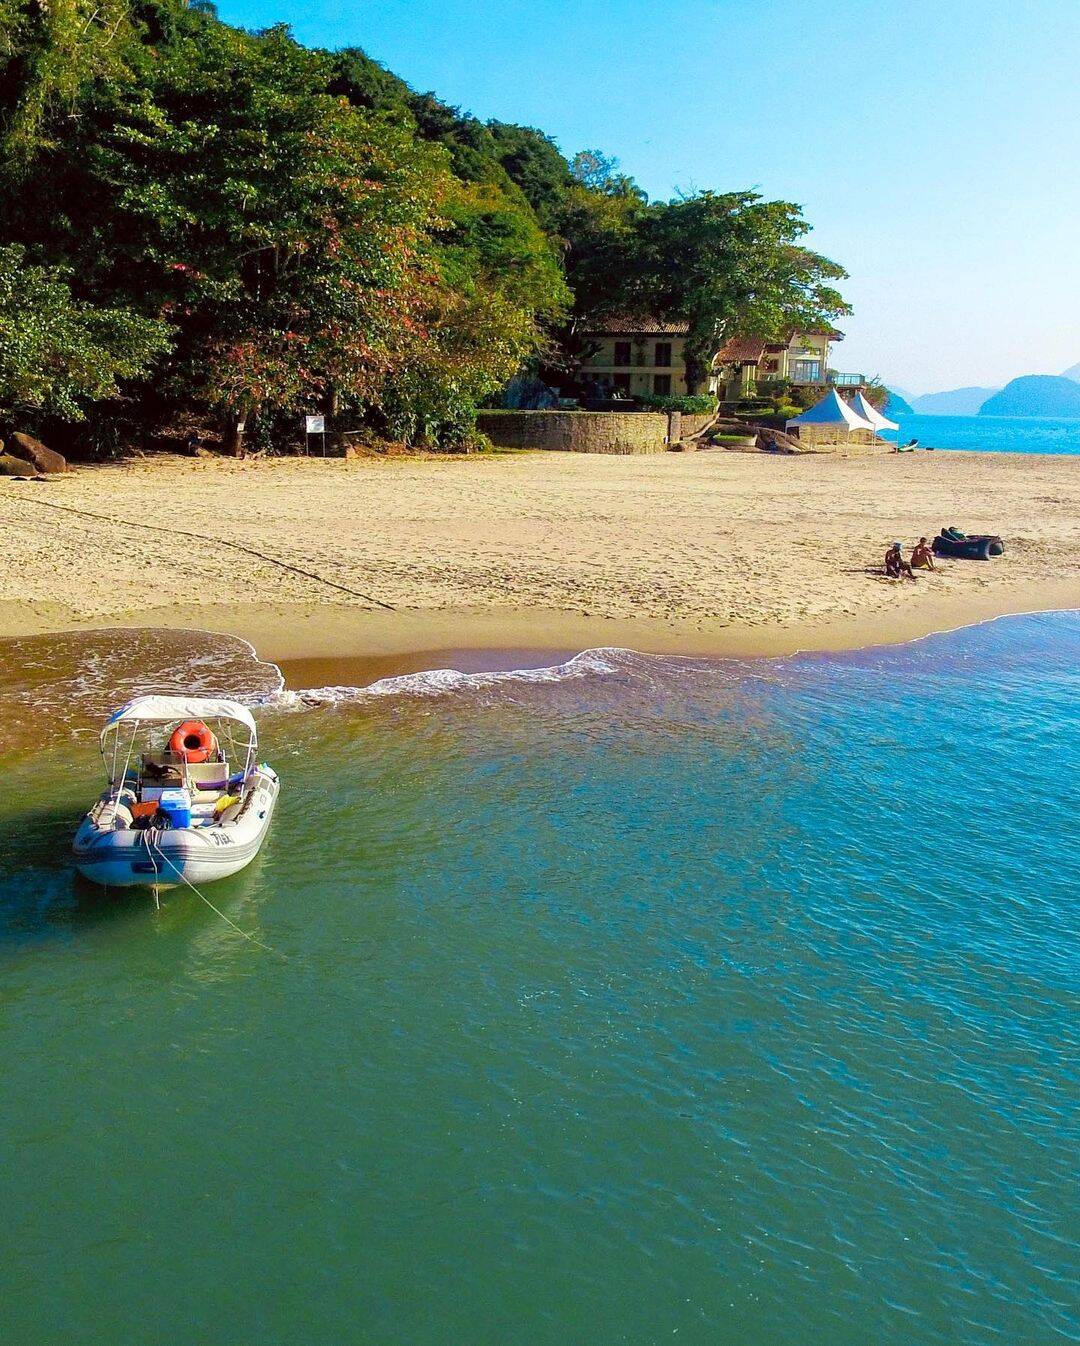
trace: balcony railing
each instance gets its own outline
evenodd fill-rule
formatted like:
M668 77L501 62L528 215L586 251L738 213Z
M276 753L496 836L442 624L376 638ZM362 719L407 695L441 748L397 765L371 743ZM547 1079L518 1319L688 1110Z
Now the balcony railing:
M864 374L829 371L828 380L831 385L842 387L857 387L865 384L866 380Z

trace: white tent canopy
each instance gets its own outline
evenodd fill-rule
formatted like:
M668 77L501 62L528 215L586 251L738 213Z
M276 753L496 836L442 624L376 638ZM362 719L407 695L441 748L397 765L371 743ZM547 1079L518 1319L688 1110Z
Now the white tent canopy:
M124 722L156 722L219 719L228 719L238 722L247 728L254 740L257 732L255 722L249 710L236 701L220 698L158 695L135 698L110 716L102 735Z
M877 432L899 430L899 425L889 420L867 401L860 390L852 400L851 405L854 411L873 426Z
M835 389L831 389L829 393L819 402L796 418L789 419L786 423L786 427L805 425L844 425L851 429L861 429L876 430L875 425L859 414L839 396Z

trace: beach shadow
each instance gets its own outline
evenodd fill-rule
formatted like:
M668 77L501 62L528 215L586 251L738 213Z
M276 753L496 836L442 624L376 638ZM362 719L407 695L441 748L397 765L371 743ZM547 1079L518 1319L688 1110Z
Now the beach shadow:
M905 576L898 579L894 579L884 574L879 566L840 567L839 573L867 576L882 584L893 585L903 582L910 583L911 581ZM940 567L933 571L920 569L916 576L916 580L942 573Z
M882 571L880 566L842 567L839 573L868 576L882 583L891 585L900 582L885 575Z

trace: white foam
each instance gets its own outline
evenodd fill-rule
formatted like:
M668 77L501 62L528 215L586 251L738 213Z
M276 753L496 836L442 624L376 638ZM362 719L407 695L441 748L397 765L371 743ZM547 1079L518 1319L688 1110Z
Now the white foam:
M562 664L546 667L469 673L449 668L434 669L380 679L366 686L329 686L295 690L283 689L250 700L249 704L287 711L360 702L382 698L404 697L434 697L471 692L517 684L552 684L580 678L603 677L629 671L631 664L643 657L630 651L613 648L599 648L584 651Z
M278 666L260 660L251 644L240 637L196 630L187 631L140 628L115 628L17 638L3 644L11 649L0 666L0 698L6 716L22 726L10 739L38 740L43 737L96 735L103 718L133 696L158 692L233 696L242 699L271 695L285 684Z

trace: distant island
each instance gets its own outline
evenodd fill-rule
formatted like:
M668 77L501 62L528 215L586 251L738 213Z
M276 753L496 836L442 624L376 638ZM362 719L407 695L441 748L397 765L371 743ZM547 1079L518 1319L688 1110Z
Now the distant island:
M968 416L977 415L985 401L1000 390L994 387L968 386L955 389L921 395L911 400L912 411L919 415Z
M971 386L923 394L915 394L891 385L886 415L980 416L1065 417L1080 416L1080 362L1057 375L1029 375L1013 379L1004 388Z
M1080 383L1069 377L1048 375L1029 375L1011 380L1003 390L983 402L978 414L987 416L1050 417L1080 417Z

